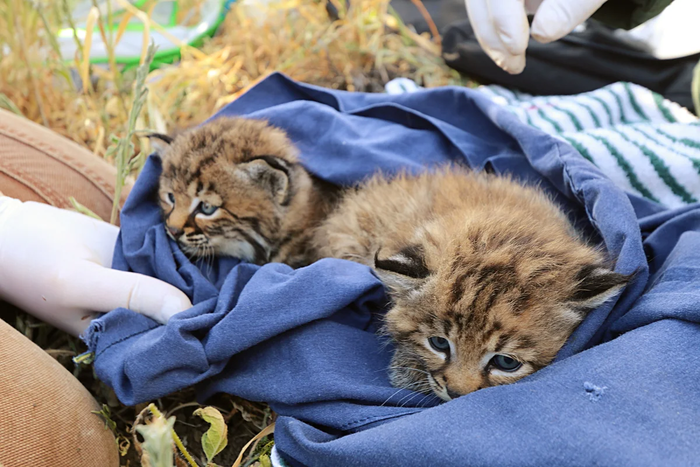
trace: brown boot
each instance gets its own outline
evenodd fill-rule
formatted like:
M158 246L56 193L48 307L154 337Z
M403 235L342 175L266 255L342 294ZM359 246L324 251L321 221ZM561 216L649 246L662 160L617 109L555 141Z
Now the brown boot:
M99 409L97 402L77 379L44 351L5 322L0 319L0 466L9 467L119 467L118 449L113 435L98 416L90 412Z

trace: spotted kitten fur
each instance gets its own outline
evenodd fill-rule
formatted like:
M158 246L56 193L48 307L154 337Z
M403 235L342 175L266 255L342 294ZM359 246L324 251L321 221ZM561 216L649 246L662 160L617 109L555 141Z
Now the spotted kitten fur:
M581 241L564 215L541 191L520 185L508 179L455 168L414 176L398 176L390 181L378 175L358 190L349 192L334 212L320 225L313 243L319 257L337 257L359 262L374 268L387 288L392 304L384 323L396 347L390 373L393 385L434 394L445 401L489 386L511 383L549 364L588 311L609 299L630 279L607 268L602 253Z
M327 214L335 198L336 190L328 184L312 176L298 162L297 151L285 132L259 120L222 117L173 137L155 134L150 139L155 142L163 162L163 170L160 178L159 197L168 235L176 241L184 252L191 256L233 256L252 263L284 262L294 267L308 265L314 255L308 250L313 230Z
M390 373L393 385L436 395L446 400L489 386L511 383L549 364L588 311L615 295L629 279L608 269L602 254L580 240L562 212L539 190L524 187L506 178L479 174L457 167L417 176L399 176L389 180L379 175L336 201L336 191L306 172L298 162L296 151L284 132L258 120L221 118L172 138L160 135L163 166L159 194L168 233L188 255L231 255L254 263L283 262L297 268L324 257L347 259L373 267L386 286L392 303L386 315L385 328L396 348Z

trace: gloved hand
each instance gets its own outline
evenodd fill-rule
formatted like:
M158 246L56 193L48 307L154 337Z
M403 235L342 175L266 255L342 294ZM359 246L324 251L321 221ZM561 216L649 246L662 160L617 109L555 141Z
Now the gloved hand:
M512 74L522 73L525 66L525 53L530 35L539 42L546 43L560 39L595 13L606 0L465 0L468 15L477 39L483 49L499 67ZM531 29L526 15L534 15Z
M143 314L163 323L172 315L192 306L185 293L166 283L143 275L109 269L119 228L81 214L37 203L20 201L0 195L0 298L25 310L40 319L76 336L86 329L98 312L106 312L119 307L124 307Z

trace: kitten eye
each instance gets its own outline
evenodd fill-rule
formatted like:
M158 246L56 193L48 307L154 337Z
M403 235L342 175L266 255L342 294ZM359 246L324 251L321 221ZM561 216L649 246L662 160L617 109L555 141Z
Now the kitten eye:
M513 372L519 369L522 365L522 363L508 356L504 355L497 355L492 358L490 363L495 367L500 370L508 372Z
M448 353L450 349L450 345L448 340L442 337L437 336L429 337L429 342L432 348L439 352Z
M175 198L173 193L171 192L167 194L167 197L170 203L174 205L175 203Z
M215 212L217 211L218 207L205 202L202 202L200 206L200 211L205 215L211 215Z

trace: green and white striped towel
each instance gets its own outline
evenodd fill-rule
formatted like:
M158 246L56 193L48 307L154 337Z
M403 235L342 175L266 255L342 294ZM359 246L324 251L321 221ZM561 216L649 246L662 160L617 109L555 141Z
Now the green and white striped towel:
M594 164L615 183L624 190L642 196L670 207L678 207L700 201L700 121L686 109L641 86L620 82L591 92L570 96L554 96L538 97L512 91L497 85L483 86L477 88L497 103L506 107L522 121L571 144L584 157ZM405 79L386 86L389 93L412 92L418 89L416 85Z

